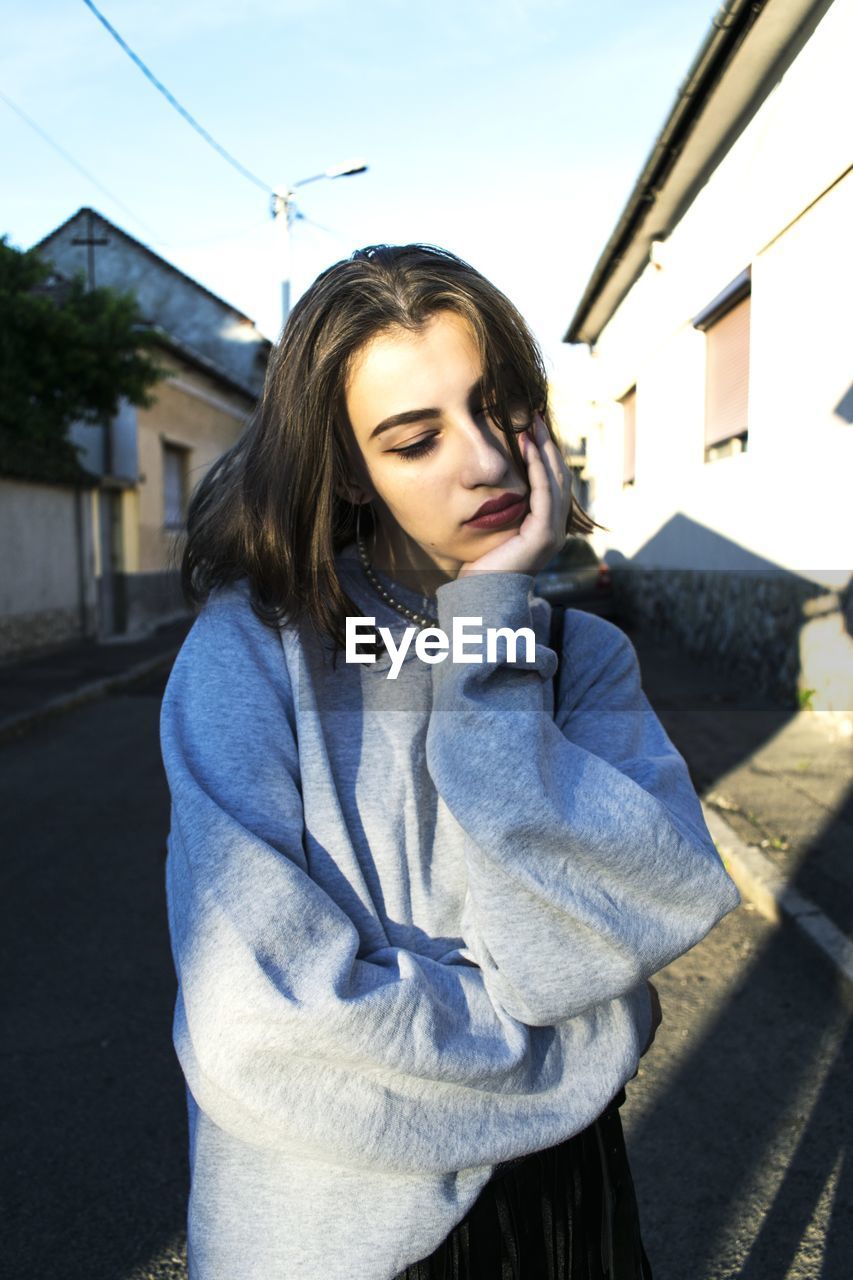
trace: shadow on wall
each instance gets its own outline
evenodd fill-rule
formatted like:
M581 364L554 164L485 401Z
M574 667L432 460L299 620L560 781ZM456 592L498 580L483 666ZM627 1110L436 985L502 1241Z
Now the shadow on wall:
M711 664L715 670L741 678L785 708L803 707L847 713L853 711L853 572L815 568L819 582L767 560L682 514L674 515L629 560L617 548L607 551L616 604L627 625L650 633ZM686 558L703 567L683 568Z
M834 414L848 424L853 423L853 383L851 385L833 410Z

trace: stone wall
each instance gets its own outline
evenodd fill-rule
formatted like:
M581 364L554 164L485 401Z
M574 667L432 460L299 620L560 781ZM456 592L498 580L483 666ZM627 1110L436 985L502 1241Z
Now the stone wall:
M735 675L784 707L812 706L816 709L851 710L853 700L853 576L840 591L833 591L788 571L704 570L657 569L613 564L611 572L617 608L630 627L640 628L696 657L708 661L714 669Z

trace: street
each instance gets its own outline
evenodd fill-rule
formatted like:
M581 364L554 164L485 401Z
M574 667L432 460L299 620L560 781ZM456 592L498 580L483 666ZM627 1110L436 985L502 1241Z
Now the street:
M848 1154L853 1028L851 997L839 998L831 970L798 934L778 932L747 903L724 920L704 942L657 977L665 1019L637 1079L629 1087L623 1115L650 1259L657 1280L848 1280L853 1256L853 1177Z
M4 828L2 952L6 999L3 1065L3 1273L18 1280L148 1280L185 1276L184 1232L187 1168L183 1083L170 1041L174 984L165 918L163 857L169 805L157 740L161 676L32 728L23 738L0 745ZM839 990L831 968L796 933L777 931L747 905L727 918L701 945L657 976L665 1020L622 1109L655 1280L848 1280L853 1256L853 1172L846 1157L853 1044L850 997Z

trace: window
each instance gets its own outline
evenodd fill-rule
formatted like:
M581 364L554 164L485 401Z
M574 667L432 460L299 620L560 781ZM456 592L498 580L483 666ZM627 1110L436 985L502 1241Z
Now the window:
M624 434L623 469L623 486L633 485L635 480L636 388L635 384L620 400L623 410Z
M738 277L693 321L694 326L705 332L706 344L704 454L706 463L746 450L748 433L749 346L750 312L750 273L748 269Z
M164 527L169 528L183 528L186 514L186 483L188 450L183 447L163 442L163 482L164 504Z

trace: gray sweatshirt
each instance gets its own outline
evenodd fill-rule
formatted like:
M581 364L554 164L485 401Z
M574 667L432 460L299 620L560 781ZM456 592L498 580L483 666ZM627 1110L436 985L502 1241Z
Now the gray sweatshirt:
M536 642L530 655L499 640L492 661L426 663L411 646L395 680L387 654L372 664L332 663L307 624L273 631L253 616L246 582L213 593L191 628L171 673L162 706L160 744L173 802L165 877L169 926L178 987L172 1036L187 1086L191 1176L188 1222L189 1280L386 1280L435 1249L475 1202L497 1163L558 1143L589 1125L635 1071L651 1027L647 978L698 942L740 900L710 838L687 769L643 694L635 650L618 627L589 613L566 610L558 706L551 691L557 656L548 646L549 604L534 596L531 575L493 571L449 582L437 591L439 626L450 636L454 618L480 618L484 627L532 628ZM336 557L343 586L360 611L400 639L408 624L369 586L351 545ZM385 579L397 599L423 609L425 598Z

